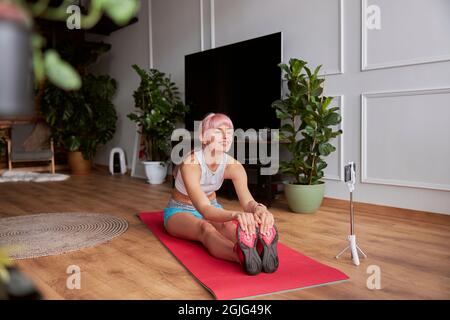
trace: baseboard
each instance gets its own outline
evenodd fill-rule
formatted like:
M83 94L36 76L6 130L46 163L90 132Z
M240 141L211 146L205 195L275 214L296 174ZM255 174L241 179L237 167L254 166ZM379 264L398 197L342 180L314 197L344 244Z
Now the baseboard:
M394 210L396 216L403 217L416 220L414 218L420 219L425 214L429 214L436 215L442 217L442 221L446 223L448 222L448 214L428 211L410 209L372 203L353 201L354 209L357 215L377 214L381 216L385 215L390 218L392 217L392 211ZM338 209L342 209L349 212L350 208L349 209L350 204L349 200L336 198L324 197L321 207L325 206Z
M100 171L110 173L108 165L99 164L95 164L94 163L93 168L100 170ZM126 175L131 176L131 169L127 168L127 171L123 174Z

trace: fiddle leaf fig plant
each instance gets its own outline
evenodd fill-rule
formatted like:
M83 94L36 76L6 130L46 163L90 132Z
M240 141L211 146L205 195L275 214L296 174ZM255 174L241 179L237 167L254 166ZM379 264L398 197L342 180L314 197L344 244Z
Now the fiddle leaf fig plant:
M278 65L284 72L284 78L287 82L289 92L283 99L273 102L272 106L275 110L277 117L286 123L280 128L280 138L288 141L287 148L292 155L292 160L280 162L280 172L295 177L294 184L307 185L321 184L327 164L324 158L336 150L330 140L342 134L342 130L333 131L332 126L339 124L342 116L338 113L339 107L331 107L332 97L323 96L323 87L325 79L318 76L321 65L317 66L313 72L309 69L306 61L293 58L289 60L289 65L282 63Z
M162 72L156 69L151 69L147 71L134 64L133 68L141 78L140 85L133 94L136 111L127 115L129 119L138 124L139 128L138 133L141 134L145 142L145 160L150 161L165 161L169 158L170 150L170 137L175 127L176 120L183 120L185 115L189 110L189 107L183 103L179 95L179 91L174 82Z

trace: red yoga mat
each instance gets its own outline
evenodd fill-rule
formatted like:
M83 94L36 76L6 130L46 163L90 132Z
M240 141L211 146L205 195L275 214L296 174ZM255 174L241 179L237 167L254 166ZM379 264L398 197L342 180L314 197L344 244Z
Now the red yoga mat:
M257 296L296 290L346 281L348 276L336 269L318 262L278 242L279 267L277 271L271 274L262 272L255 276L246 275L238 263L231 262L211 256L203 245L199 242L176 238L167 233L163 224L163 211L157 212L143 212L139 214L140 219L145 223L152 232L162 243L197 280L217 299L233 299L253 297ZM282 232L279 237L282 239Z

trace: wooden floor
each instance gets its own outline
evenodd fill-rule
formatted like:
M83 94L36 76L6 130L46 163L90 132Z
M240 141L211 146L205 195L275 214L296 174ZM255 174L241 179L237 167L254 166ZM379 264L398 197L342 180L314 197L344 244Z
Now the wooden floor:
M152 186L139 179L122 176L111 176L102 170L88 176L74 176L64 182L32 183L10 183L0 184L0 218L28 214L51 212L84 211L111 214L126 218L131 226L127 232L107 243L94 247L67 254L17 261L17 265L32 278L47 299L212 299L211 295L194 279L139 220L135 215L141 211L161 210L169 199L171 184ZM450 299L450 216L387 207L356 203L356 229L359 245L370 256L358 266L352 265L348 253L338 260L333 257L346 245L346 237L349 231L348 202L326 198L317 213L305 215L291 213L283 199L276 200L272 208L279 229L281 242L323 263L339 269L351 278L347 282L286 293L272 294L258 299ZM69 265L78 265L81 269L81 289L70 290L66 288L66 270ZM367 288L367 268L371 265L379 266L381 273L381 290L371 290ZM229 209L240 209L237 202L219 198L219 202Z

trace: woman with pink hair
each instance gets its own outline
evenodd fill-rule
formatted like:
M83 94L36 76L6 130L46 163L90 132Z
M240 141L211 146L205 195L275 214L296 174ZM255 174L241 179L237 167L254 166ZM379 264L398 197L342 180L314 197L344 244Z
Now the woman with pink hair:
M255 201L248 189L246 172L241 163L226 153L230 148L233 141L234 127L229 117L220 113L211 113L204 118L200 125L199 137L203 147L199 150L194 150L185 157L181 164L174 169L175 187L172 192L172 196L164 211L164 225L168 233L173 236L189 240L200 241L213 256L223 259L240 263L246 273L253 276L263 271L269 273L275 272L279 264L277 251L278 233L274 223L274 218L264 205ZM217 201L215 191L221 187L224 179L231 179L235 188L243 212L238 212L224 209Z

